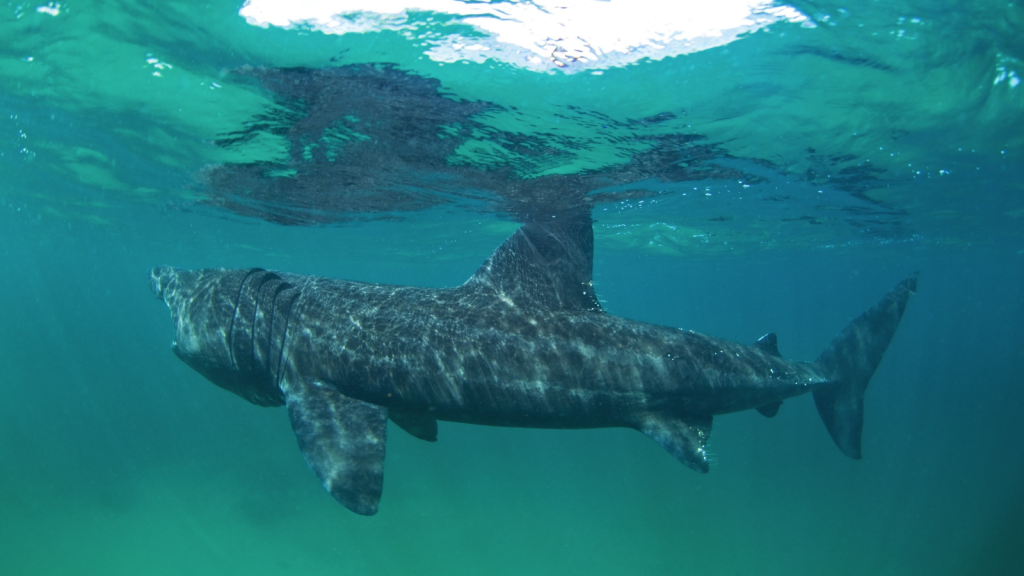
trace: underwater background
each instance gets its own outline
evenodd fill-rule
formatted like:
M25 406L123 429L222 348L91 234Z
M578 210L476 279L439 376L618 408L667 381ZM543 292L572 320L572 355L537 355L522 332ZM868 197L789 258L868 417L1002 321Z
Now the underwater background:
M1024 6L1006 1L770 2L687 2L238 2L134 2L111 0L0 5L0 558L1 574L732 574L943 575L1024 573L1024 223ZM811 361L838 331L910 272L921 271L919 288L866 394L863 461L849 460L833 445L808 396L790 399L772 420L750 411L715 418L710 474L697 475L633 429L538 430L441 424L437 444L424 443L391 426L381 511L371 519L348 512L327 494L301 458L284 410L255 407L209 383L170 353L173 324L146 282L152 266L262 268L372 282L438 287L462 284L523 219L584 206L595 215L595 289L608 313L750 343L775 331L783 357Z

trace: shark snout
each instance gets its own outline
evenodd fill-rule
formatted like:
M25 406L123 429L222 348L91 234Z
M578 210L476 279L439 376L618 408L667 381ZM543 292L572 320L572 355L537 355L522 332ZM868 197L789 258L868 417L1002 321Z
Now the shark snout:
M168 286L177 276L177 272L174 268L165 266L153 268L150 272L149 284L151 289L158 298L164 299L165 295L165 290Z

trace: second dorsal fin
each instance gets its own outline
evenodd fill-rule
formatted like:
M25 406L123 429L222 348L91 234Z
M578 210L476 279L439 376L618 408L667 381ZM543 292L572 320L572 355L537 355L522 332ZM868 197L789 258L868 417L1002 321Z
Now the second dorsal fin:
M777 337L775 333L768 333L760 338L754 345L755 348L766 354L778 357L781 357L777 345Z
M498 296L517 306L540 307L559 310L602 311L592 285L593 239L592 221L589 214L560 215L525 223L500 246L495 251L466 283L467 287L493 290Z

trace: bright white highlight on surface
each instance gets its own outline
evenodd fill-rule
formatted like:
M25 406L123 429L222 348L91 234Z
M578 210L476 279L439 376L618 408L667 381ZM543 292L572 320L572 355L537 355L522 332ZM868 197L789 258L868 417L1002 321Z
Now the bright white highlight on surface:
M532 2L468 3L458 0L248 0L239 13L250 24L263 27L306 28L329 34L342 34L392 30L403 32L409 39L423 42L430 59L443 62L496 60L537 71L560 69L571 73L626 65L644 58L655 60L725 45L744 35L781 21L813 25L802 13L791 7L766 0L539 0ZM465 37L451 28L471 25L479 36ZM409 11L434 13L441 18L410 19Z
M996 69L996 75L993 84L997 85L1006 80L1010 88L1015 88L1020 84L1021 80L1016 71L1011 68L1014 64L1019 65L1019 62L1012 58L1009 58L1001 54L997 54L998 62Z
M59 15L61 6L60 4L52 2L46 5L37 6L36 11L40 13L44 13L53 16Z
M167 63L161 61L157 58L153 57L149 52L145 55L147 56L146 63L152 66L158 70L153 72L152 71L152 75L158 77L162 77L161 70L168 70L173 69L173 66Z

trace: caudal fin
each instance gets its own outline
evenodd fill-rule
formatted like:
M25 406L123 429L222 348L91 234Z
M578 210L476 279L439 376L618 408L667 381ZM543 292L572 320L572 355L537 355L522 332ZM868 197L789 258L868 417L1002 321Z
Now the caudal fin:
M861 435L863 423L863 406L864 392L899 324L909 297L916 291L918 275L916 271L901 282L877 303L845 327L831 342L816 362L833 384L814 389L813 396L819 413L832 438L843 453L854 459L861 459Z

